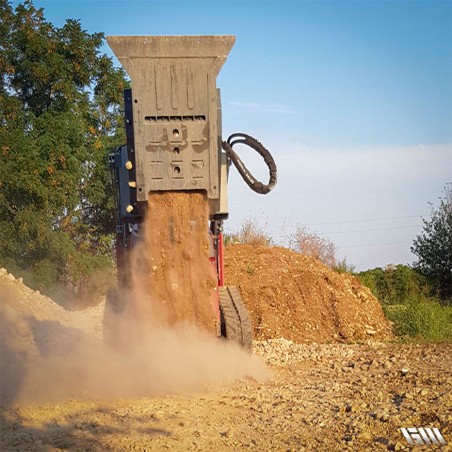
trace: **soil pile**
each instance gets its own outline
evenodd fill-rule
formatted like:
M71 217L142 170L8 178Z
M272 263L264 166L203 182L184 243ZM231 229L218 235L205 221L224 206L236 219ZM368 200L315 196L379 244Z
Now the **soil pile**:
M238 287L252 318L255 339L285 338L297 342L353 341L367 339L383 339L392 337L390 322L385 318L378 300L352 276L338 273L328 268L315 259L284 248L237 244L227 246L225 254L225 272L226 284Z
M168 326L185 323L200 327L214 334L216 330L216 320L213 308L213 289L216 284L214 269L209 260L209 240L207 230L209 215L207 198L204 193L184 191L186 192L150 192L144 227L143 240L134 248L133 255L132 271L134 289L138 296L134 297L136 310L143 321L148 318L151 323Z
M27 377L32 369L38 367L43 360L51 359L56 357L64 359L75 350L82 348L91 349L102 342L102 319L104 307L104 303L82 311L67 311L50 299L24 285L21 278L16 278L1 267L0 269L0 403L9 402L17 398ZM51 381L47 379L45 386Z

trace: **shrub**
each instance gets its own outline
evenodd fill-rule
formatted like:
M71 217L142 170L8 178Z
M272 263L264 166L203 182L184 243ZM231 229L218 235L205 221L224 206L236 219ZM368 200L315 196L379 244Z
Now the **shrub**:
M452 307L444 306L437 300L428 298L422 295L418 295L413 297L404 304L384 306L384 312L389 319L394 322L394 328L395 334L405 339L413 339L428 342L452 341Z
M265 231L265 227L260 224L257 219L248 218L243 221L238 232L236 233L229 233L225 234L224 239L225 245L233 243L240 243L244 244L257 245L268 246L272 244L272 240Z
M354 274L356 269L355 265L349 264L347 263L346 258L341 259L343 260L337 261L333 267L334 270L339 273L347 273Z
M362 284L368 287L376 298L380 300L383 304L396 304L404 303L414 296L423 295L427 295L428 291L428 287L425 279L420 273L408 266L404 265L388 265L385 269L377 268L361 272L356 275Z
M298 253L311 256L317 259L325 265L332 268L336 265L336 247L334 243L328 239L321 237L317 234L309 230L308 226L298 226L294 233L289 236L289 246Z

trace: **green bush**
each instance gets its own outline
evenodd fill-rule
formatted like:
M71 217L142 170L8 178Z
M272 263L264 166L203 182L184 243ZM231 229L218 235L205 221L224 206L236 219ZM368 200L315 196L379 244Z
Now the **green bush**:
M418 295L411 298L403 304L395 305L388 305L382 306L386 315L394 324L394 330L395 334L405 339L412 340L412 339L425 342L439 342L443 341L452 342L452 307L443 305L438 301L422 295Z
M367 286L382 305L386 317L394 323L394 333L405 340L412 340L426 342L436 342L445 341L452 342L452 307L443 304L435 298L429 297L430 289L425 278L417 270L405 265L389 266L384 269L378 268L359 273L355 275L363 285Z
M333 267L333 271L334 270L339 273L347 273L354 274L355 272L356 267L354 265L350 264L347 263L346 258L341 259L343 260L338 260Z
M407 302L414 297L427 294L429 290L425 278L412 268L406 265L398 265L394 266L390 265L384 269L378 268L361 272L355 275L360 281L364 285L369 288L375 297L384 305L396 305Z

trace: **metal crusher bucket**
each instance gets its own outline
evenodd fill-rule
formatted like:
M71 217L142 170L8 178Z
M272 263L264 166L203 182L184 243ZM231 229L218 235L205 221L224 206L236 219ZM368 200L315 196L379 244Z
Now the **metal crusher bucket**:
M110 36L106 40L130 77L132 84L132 95L133 149L128 149L135 155L137 200L146 201L149 191L196 190L205 190L215 212L227 211L227 203L220 206L220 198L225 197L227 172L225 155L221 150L221 106L219 93L216 87L216 78L235 42L235 36Z

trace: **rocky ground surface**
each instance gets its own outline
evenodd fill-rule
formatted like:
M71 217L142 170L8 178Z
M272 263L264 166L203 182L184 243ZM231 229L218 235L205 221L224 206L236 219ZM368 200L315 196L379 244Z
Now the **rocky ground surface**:
M452 450L452 360L451 347L444 345L402 345L385 343L298 345L284 339L260 341L255 344L255 351L272 369L272 378L265 383L245 378L224 387L213 386L196 394L150 398L106 400L81 397L50 404L3 407L1 413L1 450L41 451L70 450L76 451L135 450L139 451L184 450L344 450L374 451L379 450L408 450L407 442L400 432L401 427L437 427L448 442L441 450Z
M425 450L452 450L452 346L446 344L418 345L379 341L372 338L352 343L296 343L282 338L255 341L254 353L271 369L267 379L248 377L246 373L227 382L211 379L204 386L182 394L168 391L163 395L128 397L102 397L95 392L87 395L82 379L90 375L90 367L75 366L70 371L79 382L71 396L38 402L20 401L21 378L30 364L58 356L63 365L82 342L90 350L101 342L103 305L76 312L65 311L49 299L23 285L22 281L0 269L0 451L136 451L189 450L213 451L241 450L274 451L353 451L408 450L409 446L400 431L401 427L437 427L448 444L444 446L424 446ZM123 379L144 380L138 364L133 367L126 356L114 372L104 372L105 383L121 370ZM64 381L47 373L41 391L53 385L63 385ZM182 375L189 374L189 366L175 368L171 371ZM202 368L206 374L215 363L210 357L209 366ZM233 359L227 366L229 371L237 364Z

